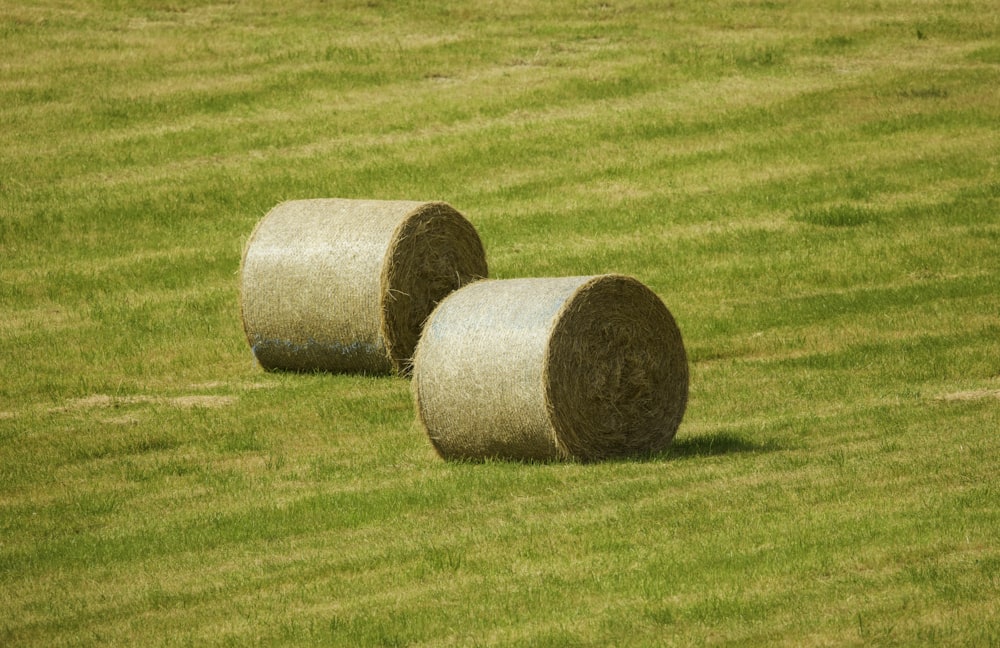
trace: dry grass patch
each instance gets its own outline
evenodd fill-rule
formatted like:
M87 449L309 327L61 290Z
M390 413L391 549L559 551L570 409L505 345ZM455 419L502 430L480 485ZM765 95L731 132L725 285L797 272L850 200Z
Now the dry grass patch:
M218 408L233 405L237 402L238 397L229 395L205 395L201 394L174 396L125 395L117 396L102 394L94 394L89 396L70 400L66 405L49 410L55 412L62 412L95 409L105 409L140 404L155 404L182 409L205 408Z
M937 397L938 400L947 401L978 401L988 399L1000 399L1000 389L976 389L972 390L965 390L943 394Z

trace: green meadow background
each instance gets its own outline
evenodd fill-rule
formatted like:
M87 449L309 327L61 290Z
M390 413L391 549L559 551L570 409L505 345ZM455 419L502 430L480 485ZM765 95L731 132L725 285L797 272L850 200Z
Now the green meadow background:
M1000 10L994 0L769 1L589 0L466 2L0 0L0 646L172 645L488 646L855 645L997 646L1000 637ZM320 197L445 200L477 226L495 278L618 272L634 276L660 294L682 328L691 368L690 406L671 449L648 459L595 464L447 463L438 458L416 423L409 384L404 378L266 373L254 363L239 321L238 270L243 246L256 221L281 200Z

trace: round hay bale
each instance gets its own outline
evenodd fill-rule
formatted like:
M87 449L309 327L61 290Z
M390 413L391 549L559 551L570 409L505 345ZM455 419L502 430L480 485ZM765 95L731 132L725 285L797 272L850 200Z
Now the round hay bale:
M588 277L519 279L475 282L444 298L429 319L416 349L412 389L420 422L437 452L446 459L594 460L651 454L665 448L673 438L685 411L688 392L688 365L680 331L667 308L654 292L635 279L617 274Z
M289 201L277 205L258 223L246 245L241 264L241 316L246 336L256 358L265 369L409 374L413 351L426 318L441 299L460 286L488 275L484 250L476 230L457 210L442 202L315 199Z

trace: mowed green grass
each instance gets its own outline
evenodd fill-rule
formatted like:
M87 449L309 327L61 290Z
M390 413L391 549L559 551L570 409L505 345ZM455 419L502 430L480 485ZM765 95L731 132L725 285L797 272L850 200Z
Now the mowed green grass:
M658 646L663 645L997 645L1000 641L1000 445L1000 17L994 2L596 2L127 2L0 2L0 645ZM315 197L447 200L481 232L494 278L626 272L661 295L682 328L691 364L690 406L672 447L659 457L599 464L446 463L436 456L416 424L408 382L399 378L265 373L254 363L239 322L238 270L241 250L254 224L280 200Z

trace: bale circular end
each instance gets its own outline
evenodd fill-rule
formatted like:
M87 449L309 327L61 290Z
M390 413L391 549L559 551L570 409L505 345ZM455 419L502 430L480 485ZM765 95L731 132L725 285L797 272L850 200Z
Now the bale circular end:
M406 217L395 231L384 262L381 284L382 335L394 369L404 375L412 372L412 357L425 321L441 299L471 281L487 277L488 271L482 242L472 224L450 205L440 202L424 203Z
M551 333L545 361L544 379L548 409L557 444L569 455L585 461L652 453L664 449L673 438L686 408L689 381L687 360L680 332L671 314L657 295L637 280L619 275L603 275L584 283L565 304Z

